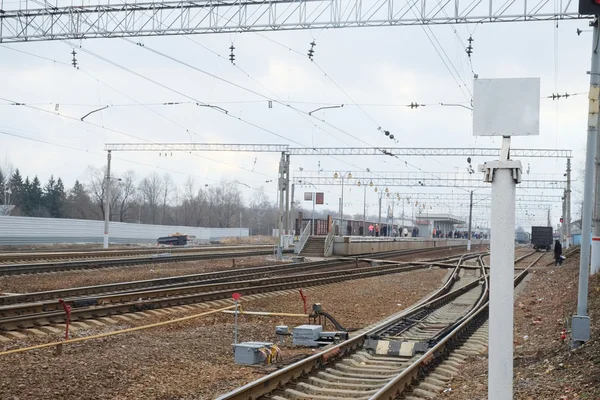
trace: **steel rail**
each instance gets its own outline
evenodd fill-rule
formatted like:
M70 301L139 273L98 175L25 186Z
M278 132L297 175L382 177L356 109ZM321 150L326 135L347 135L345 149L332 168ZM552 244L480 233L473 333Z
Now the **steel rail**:
M313 371L320 369L334 359L338 360L354 352L361 347L368 336L384 330L395 323L428 306L434 305L435 300L444 301L443 297L457 276L461 261L443 286L426 299L404 311L389 318L357 336L329 348L325 351L316 354L271 374L254 381L226 394L219 396L217 400L241 399L245 400L256 399L279 388ZM467 325L473 320L480 319L483 311L488 305L487 300L482 306L479 300L481 307L477 309L473 308L469 315L465 317L462 323L439 341L436 345L407 369L382 388L374 399L394 399L403 389L407 388L434 365L434 354L440 357L448 355L439 349L452 339L458 343L459 338L455 332L462 332L463 327ZM515 284L519 283L528 273L529 267L515 277ZM476 280L455 291L457 293L463 292L465 287L475 285ZM515 259L516 263L532 254L531 253ZM485 271L483 260L479 257L482 271ZM539 261L540 257L531 263L530 267ZM395 390L401 386L402 390Z
M355 279L367 278L380 275L397 273L426 268L422 265L408 266L396 266L392 265L362 268L347 270L287 276L245 281L192 286L181 288L109 295L91 299L80 298L67 300L68 304L72 305L71 318L75 320L118 313L169 306L222 299L228 299L235 291L245 295L271 291L319 285ZM9 316L0 319L0 329L9 330L20 329L53 323L62 322L64 315L57 302L42 302L0 307L0 314ZM76 307L81 303L83 307ZM85 303L87 299L90 303Z
M13 260L59 259L74 259L99 258L115 256L120 256L167 253L190 253L231 251L265 249L272 249L273 245L241 245L239 246L217 246L195 247L166 247L144 248L120 249L68 250L70 249L52 252L46 251L30 251L8 252L0 252L0 264Z
M114 283L80 287L62 289L27 293L5 296L0 296L0 305L7 305L21 303L47 300L52 299L88 296L95 294L138 289L143 288L172 285L177 284L184 284L190 282L198 282L216 280L223 278L235 278L249 274L259 274L273 272L278 272L279 270L292 271L299 269L310 270L322 267L325 263L322 261L313 261L294 264L292 266L279 264L273 265L245 268L240 268L228 270L178 276L135 281ZM330 260L327 265L332 267L342 263L346 263L348 261Z
M398 321L425 307L430 302L441 295L447 292L456 278L458 271L463 260L462 256L457 263L456 267L444 284L440 288L423 300L394 316L376 325L365 332L333 346L327 350L313 355L305 359L283 368L280 370L249 383L239 388L218 397L217 400L253 400L284 386L290 382L299 378L304 375L321 368L333 359L339 359L354 352L363 345L368 335L375 333L389 325Z
M240 289L279 283L298 282L313 278L322 279L339 276L351 276L362 273L378 272L383 273L390 270L389 273L402 272L425 267L421 265L417 266L404 266L400 267L393 265L387 266L365 267L343 270L324 272L305 273L255 279L236 279L223 282L203 282L193 285L186 285L182 287L150 288L138 291L128 291L104 294L94 297L83 297L63 299L66 303L72 307L72 311L91 306L131 302L163 297L177 296L201 292L207 292L231 289ZM7 317L27 313L41 312L63 309L60 304L55 300L50 301L27 303L5 306L0 306L0 326L3 317ZM250 278L253 274L244 275L245 278Z
M135 299L125 303L116 303L105 304L95 307L72 308L71 313L71 320L75 321L122 313L140 311L165 307L218 300L228 299L236 292L246 296L252 294L314 286L370 277L386 274L405 272L415 269L424 268L421 266L416 267L405 267L360 273L340 273L329 276L310 279L303 279L295 278L264 285L250 285L242 287L234 285L228 286L230 289L196 293L190 293L173 296L155 296L139 301ZM14 317L0 318L0 330L15 330L50 324L63 323L66 319L63 311L51 311Z
M489 306L489 302L485 302L481 307L466 318L459 325L395 378L370 397L368 400L393 399L399 396L412 385L419 380L419 378L425 376L440 363L471 334L487 319L487 311ZM536 264L545 254L542 254L515 277L514 281L515 287L526 277L529 272L529 268Z
M124 258L57 262L30 264L14 264L10 266L0 265L0 276L60 271L92 269L145 264L166 263L186 261L217 259L229 258L233 257L235 258L270 255L273 254L273 250L259 250L257 251L213 253L188 254L161 256L147 256L135 258ZM291 253L293 250L284 250L284 253Z
M332 268L353 263L358 266L358 263L370 262L370 259L348 259L342 258L323 261L315 261L296 263L291 265L283 264L236 269L153 279L88 286L37 292L0 296L0 307L19 303L38 302L49 300L65 299L87 297L97 294L105 294L119 292L125 292L129 293L154 288L178 287L204 283L214 283L223 282L224 279L237 280L256 278L261 274L275 274L283 272L287 274L297 271L303 272L325 268ZM397 266L405 265L448 266L445 262L459 257L451 256L433 259L428 262L420 261L413 262L407 261L398 262Z
M269 255L273 253L272 251L262 250L261 251L247 252L205 253L189 255L179 255L157 256L133 258L126 258L57 262L30 264L26 264L0 265L0 276L5 275L10 275L59 271L91 269L145 264L160 263L213 259L219 259L232 257L236 258L265 255ZM450 249L455 249L459 246L440 246L440 247L405 250L397 250L379 253L366 253L365 255L381 254L381 257L409 255L424 252L432 252ZM292 253L294 250L283 250L284 253ZM364 256L362 255L355 255L354 258Z

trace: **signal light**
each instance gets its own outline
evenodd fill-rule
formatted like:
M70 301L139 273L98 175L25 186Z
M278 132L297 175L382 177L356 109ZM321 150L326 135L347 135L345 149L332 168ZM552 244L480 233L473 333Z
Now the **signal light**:
M563 223L563 219L561 216L560 221L561 225Z

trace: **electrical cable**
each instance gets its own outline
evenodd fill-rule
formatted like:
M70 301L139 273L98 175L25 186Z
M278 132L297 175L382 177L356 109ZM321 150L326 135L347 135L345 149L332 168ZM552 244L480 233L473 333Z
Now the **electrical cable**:
M150 143L154 143L152 141L123 132L87 121L80 121L79 119L57 112L53 112L29 105L28 103L19 103L5 99L0 98L0 100L7 101L13 105L21 105L40 111L61 116L65 118L86 123L109 131L127 136ZM190 152L189 154L214 162L226 165L267 177L271 177L272 176L253 170L206 156ZM80 68L76 69L90 78L95 80L140 105L142 104L132 97ZM195 135L201 136L170 118L154 110L147 106L143 105L143 107L182 128L188 133L192 132ZM50 61L69 67L69 64L37 55L33 53L26 52L21 50L17 50L18 52ZM11 49L12 51L13 48L0 45L1 47Z
M72 146L26 136L0 129L0 134L19 138L40 143L74 150L105 157L105 154ZM215 182L221 182L221 180L204 177L186 172L175 170L146 163L113 156L113 159L139 165L174 173L202 179ZM256 188L250 188L255 191L259 191L262 189Z

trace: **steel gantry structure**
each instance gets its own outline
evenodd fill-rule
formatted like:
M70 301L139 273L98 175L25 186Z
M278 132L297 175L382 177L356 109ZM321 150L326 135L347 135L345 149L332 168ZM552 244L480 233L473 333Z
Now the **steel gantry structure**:
M388 176L381 177L377 176L359 176L360 172L355 173L351 171L353 181L358 182L379 188L380 191L382 187L440 187L481 188L489 188L489 185L479 179L475 176L465 173L429 172L403 172L389 173ZM518 188L531 189L557 189L566 190L567 180L548 179L544 178L535 179L535 176L529 175L527 179L523 178ZM300 184L336 186L341 185L341 181L329 175L318 175L304 175L293 177L293 183Z
M284 231L289 234L292 230L291 208L294 202L294 184L290 184L290 156L328 155L347 156L440 156L492 157L499 155L499 149L489 148L411 148L393 147L389 148L367 147L335 147L313 148L291 147L285 144L196 143L106 143L105 148L108 154L107 163L108 176L106 182L108 192L110 188L110 169L111 155L112 151L133 152L255 152L281 153L278 172L278 200L279 204L278 227L280 236ZM427 173L423 172L423 176L410 175L385 177L364 177L360 179L366 183L372 181L380 186L422 186L455 187L461 186L481 188L488 187L483 181L478 181L469 175L454 173ZM515 157L558 158L566 158L569 164L572 156L572 150L552 149L511 149L511 155ZM564 182L550 179L527 180L520 186L525 188L554 189L564 187ZM298 184L338 185L334 177L317 176L308 178L295 178ZM105 222L105 235L108 235L108 217ZM277 254L281 256L281 246ZM290 203L290 189L292 199Z
M517 0L498 2L491 0L466 1L456 0L440 1L390 0L188 0L132 2L128 1L112 3L107 0L98 0L79 5L64 0L26 1L4 3L0 12L0 42L13 42L143 36L158 36L239 32L252 32L329 28L480 23L527 21L539 21L584 18L577 12L577 2L566 0L556 2Z
M272 152L285 153L291 155L319 155L350 156L378 156L382 155L393 156L445 156L484 157L498 157L501 151L496 148L432 148L380 147L293 147L283 144L240 144L218 143L109 143L104 146L106 151L151 151L161 152L178 151L222 151L245 152ZM511 149L511 157L540 158L572 158L572 150L554 149Z
M394 192L393 195L402 199L414 199L421 201L458 202L456 201L463 202L469 200L469 193L416 193ZM544 195L529 194L525 195L517 195L516 202L532 203L556 203L562 200L562 197L557 195ZM492 199L489 194L474 194L473 200L476 202Z

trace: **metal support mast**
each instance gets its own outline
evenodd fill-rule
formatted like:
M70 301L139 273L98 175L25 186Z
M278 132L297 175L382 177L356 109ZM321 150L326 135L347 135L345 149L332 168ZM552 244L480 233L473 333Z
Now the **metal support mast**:
M285 180L285 153L282 153L279 165L278 178L278 194L279 200L278 223L278 230L277 253L277 259L282 261L283 257L283 236L284 214L284 202Z
M566 248L569 248L571 243L571 160L567 158L567 173L566 171L567 178L566 201L566 214L565 218L566 222Z
M285 225L286 235L291 235L291 225L290 204L290 200L289 196L290 192L290 181L289 177L290 167L290 155L286 154L285 158L284 171L284 176L285 182L284 180L285 200Z
M473 192L471 189L470 194L470 200L469 213L468 230L467 251L471 251L472 229L472 221L473 201Z
M104 200L105 214L103 248L109 248L109 232L110 210L110 190L111 178L110 174L111 166L111 153L110 149L107 153L107 170L105 178L105 202Z
M585 176L584 185L582 225L582 237L580 259L577 315L573 316L572 323L572 334L573 346L577 347L590 338L590 320L587 313L590 256L592 208L594 183L596 149L598 130L598 117L600 109L599 103L600 87L600 50L598 46L600 35L598 27L598 17L593 21L593 36L590 81L588 127L586 149Z

